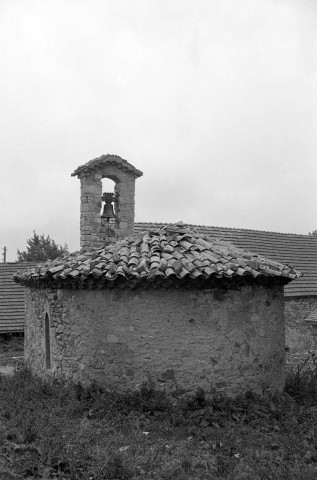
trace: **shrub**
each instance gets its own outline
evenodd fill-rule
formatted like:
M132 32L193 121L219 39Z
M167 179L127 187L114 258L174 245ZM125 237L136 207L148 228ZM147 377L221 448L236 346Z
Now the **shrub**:
M1 334L0 335L0 351L4 353L11 352L22 352L24 347L24 334L22 333L3 333Z
M290 370L286 377L286 381L285 392L292 396L296 401L300 402L317 403L317 359L316 355L313 351L310 355L295 368L290 369Z

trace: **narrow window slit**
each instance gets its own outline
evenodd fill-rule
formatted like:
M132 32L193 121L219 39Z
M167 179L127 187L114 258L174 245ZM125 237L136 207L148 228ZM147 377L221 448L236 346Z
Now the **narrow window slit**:
M46 369L51 369L51 355L50 336L50 323L48 314L46 312L45 317L45 365Z

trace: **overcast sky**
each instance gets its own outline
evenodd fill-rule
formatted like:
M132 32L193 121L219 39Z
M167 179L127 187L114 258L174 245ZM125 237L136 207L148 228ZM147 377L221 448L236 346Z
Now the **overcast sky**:
M7 261L15 261L17 248L23 250L33 231L50 236L61 244L67 243L71 251L79 250L79 179L70 176L77 166L106 153L118 154L144 173L136 182L136 221L176 222L180 220L189 223L306 234L317 227L317 163L316 159L317 93L317 1L311 0L0 0L0 82L1 130L0 248L8 247Z

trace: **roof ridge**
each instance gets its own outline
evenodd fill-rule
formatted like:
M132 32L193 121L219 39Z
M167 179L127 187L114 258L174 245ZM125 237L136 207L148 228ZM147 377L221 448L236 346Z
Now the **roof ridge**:
M32 261L30 262L4 262L0 263L0 266L5 266L10 265L8 266L19 265L26 265L39 263L36 261Z
M314 238L314 236L317 240L317 236L306 234L300 234L288 232L287 233L283 232L279 232L266 230L258 230L250 228L249 229L245 228L233 227L223 227L212 225L207 225L184 223L184 225L188 227L193 227L212 228L226 230L245 231L249 232L264 233L271 233L281 235L294 235L302 237ZM135 225L139 224L156 225L174 225L178 223L168 222L141 222L137 221L136 220Z

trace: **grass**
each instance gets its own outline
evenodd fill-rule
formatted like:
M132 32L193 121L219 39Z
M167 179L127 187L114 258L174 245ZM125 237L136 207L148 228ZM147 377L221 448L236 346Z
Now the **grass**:
M19 352L23 354L24 346L24 334L22 333L3 333L1 334L0 335L0 353L8 353L12 354L14 352Z
M317 355L315 352L311 352L301 363L289 369L286 381L286 391L300 402L306 402L310 401L316 404L317 402Z
M0 336L0 366L4 366L12 364L12 357L18 357L23 356L24 350L24 337L23 333L9 333L5 334L1 333Z
M305 366L289 373L284 394L259 396L251 392L232 399L218 393L211 394L199 388L191 398L179 390L170 395L158 390L151 380L145 383L138 392L121 393L106 390L95 384L88 388L56 380L45 382L32 376L27 369L17 372L11 377L0 377L0 479L12 479L133 480L141 479L184 480L189 479L264 480L312 480L317 478L317 369Z

